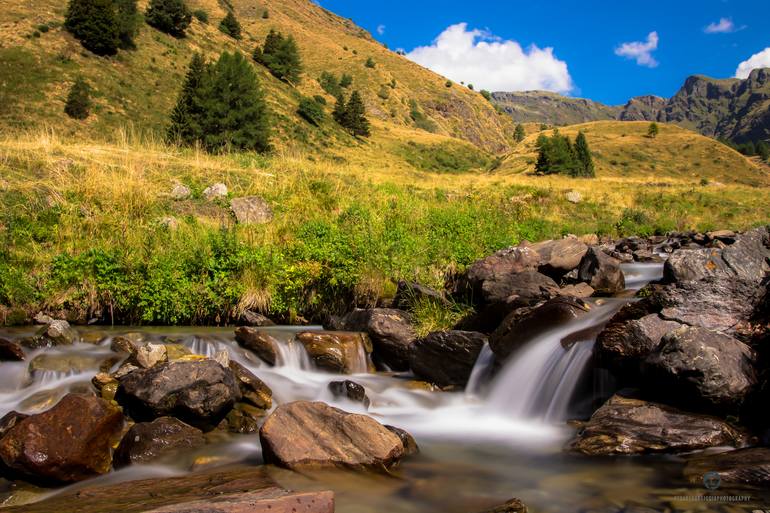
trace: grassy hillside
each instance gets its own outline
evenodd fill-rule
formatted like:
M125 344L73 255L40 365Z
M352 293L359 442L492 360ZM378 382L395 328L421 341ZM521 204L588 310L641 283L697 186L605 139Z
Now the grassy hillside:
M121 144L106 144L59 137L51 132L0 138L0 321L19 322L41 309L77 320L100 317L126 323L225 323L249 307L283 318L317 320L356 305L372 305L393 294L397 278L409 278L440 287L448 274L493 251L525 239L538 240L570 233L619 235L660 233L676 229L745 228L770 221L766 212L767 190L726 180L719 186L686 175L651 180L642 174L626 178L601 172L595 180L532 176L503 169L498 171L436 172L387 161L382 166L287 154L267 157L251 154L212 156L128 138ZM266 199L276 214L271 224L256 226L237 226L229 209L229 198L207 202L200 193L207 186L220 181L228 185L230 198L256 194ZM463 308L443 312L426 311L420 319L432 327L449 324ZM169 193L177 182L190 186L192 198L176 202ZM565 198L569 191L578 191L583 198L576 205ZM418 156L427 139L410 148ZM392 133L394 142L404 134Z
M177 40L143 24L135 51L121 51L115 58L100 58L90 53L61 28L67 3L62 0L0 0L0 130L54 126L60 133L101 140L125 127L143 133L162 134L192 53L199 50L212 59L224 50L240 50L249 56L271 28L295 36L307 69L302 82L296 89L280 82L256 64L272 109L277 132L275 142L277 148L332 153L358 144L330 121L320 129L303 122L295 113L301 95L324 95L332 105L335 99L323 92L317 80L322 71L351 74L354 80L352 88L362 90L370 117L377 120L372 141L376 144L387 127L409 129L418 138L423 131L411 118L414 109L428 117L420 126L437 134L462 139L494 153L507 149L511 122L480 95L458 85L446 88L446 80L385 48L362 29L307 0L187 0L191 9L204 9L210 17L207 24L194 20L186 38ZM62 110L68 88L81 73L95 89L96 99L95 115L84 123L67 119ZM244 28L244 39L237 43L216 29L230 4ZM369 57L377 64L374 69L364 66ZM269 18L263 19L264 10L269 11ZM142 11L146 2L139 0ZM381 97L384 90L389 98Z
M647 137L648 122L631 122L601 121L559 128L560 132L573 138L582 130L586 135L592 151L598 177L653 182L674 180L718 184L738 183L753 186L767 186L770 182L770 177L765 166L761 166L721 143L688 130L673 125L659 124L660 134L654 139ZM536 141L540 133L532 129L530 124L527 138L506 157L497 173L532 173L537 156Z

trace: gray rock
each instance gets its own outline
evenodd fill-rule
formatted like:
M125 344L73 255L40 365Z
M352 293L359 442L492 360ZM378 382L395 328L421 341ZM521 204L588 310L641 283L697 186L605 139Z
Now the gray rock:
M588 251L588 246L575 237L569 237L558 240L553 240L541 242L530 246L539 255L538 268L540 272L556 279L577 268Z
M417 377L443 387L455 386L462 387L466 385L479 354L487 340L485 335L475 332L455 331L435 332L413 343L410 359L411 369Z
M663 337L659 350L648 357L647 363L651 380L668 398L681 401L689 405L703 407L720 411L735 411L745 400L757 382L754 366L755 355L747 345L727 335L697 327L684 326L669 333Z
M191 197L192 193L190 188L182 184L178 184L173 187L171 194L172 198L176 200L185 200Z
M470 301L476 305L487 305L490 301L484 289L494 289L494 283L511 275L520 273L524 271L533 271L537 269L539 260L539 255L529 247L513 247L498 252L474 263L455 282L452 287L452 293L456 298Z
M368 334L373 346L373 355L376 361L383 363L392 370L401 371L409 369L409 362L411 346L418 338L412 324L413 320L409 313L394 309L359 309L349 313L340 321L343 330L364 332Z
M261 198L256 196L248 196L250 197L233 198L230 205L238 223L243 225L260 224L266 224L273 220L273 211L267 202Z
M726 445L739 446L744 442L745 435L718 418L683 412L667 406L615 395L596 411L568 446L573 451L589 455L619 455L653 453L679 453Z
M602 251L596 247L590 247L579 265L578 279L583 282L587 283L599 294L611 295L621 292L625 289L625 280L618 260L607 255Z
M222 183L216 183L204 189L203 194L204 198L210 201L226 197L228 193L228 189L226 185Z
M80 337L77 331L71 327L67 321L63 320L55 320L42 326L35 336L22 340L22 344L33 349L66 345L72 345L80 341Z
M670 332L681 327L680 323L662 319L656 314L651 314L636 320L631 320L621 323L609 325L598 335L594 351L599 362L617 370L633 367L637 369L644 360L658 349L664 336Z

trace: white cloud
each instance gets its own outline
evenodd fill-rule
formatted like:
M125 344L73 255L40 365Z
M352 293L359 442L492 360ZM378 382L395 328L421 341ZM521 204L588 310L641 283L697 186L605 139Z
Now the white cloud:
M658 66L658 62L651 53L658 49L659 37L656 31L649 33L645 42L636 41L624 43L615 49L615 54L630 59L635 60L638 65L653 68Z
M385 33L386 27L385 25L381 24L377 26L376 30L379 35L383 35Z
M447 27L431 45L416 48L406 55L411 60L455 81L473 84L478 89L497 91L546 90L568 94L574 87L566 63L556 58L552 48L540 48L534 45L524 49L515 41L505 40L478 29L469 30L466 22Z
M732 19L728 18L720 18L719 22L713 22L704 28L704 32L708 34L729 33L736 31L736 28Z
M753 69L762 68L770 68L770 46L762 51L753 55L748 59L740 63L736 71L735 76L736 78L747 79Z

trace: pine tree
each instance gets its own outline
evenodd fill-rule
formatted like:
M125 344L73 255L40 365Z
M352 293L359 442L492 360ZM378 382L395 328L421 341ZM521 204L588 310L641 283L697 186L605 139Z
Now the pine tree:
M346 73L343 73L341 77L339 82L339 86L343 88L347 88L351 86L353 82L353 80L352 76Z
M525 130L522 124L520 124L520 123L516 125L514 135L514 139L517 141L515 142L519 142L523 141L526 135Z
M195 53L188 67L184 84L176 105L171 115L171 124L167 133L167 140L172 143L191 145L202 139L203 104L202 89L203 80L208 72L204 57L199 53Z
M239 53L231 54L225 51L216 63L209 67L201 86L202 121L201 125L203 146L209 151L221 151L228 148L264 152L270 149L269 139L270 131L267 106L264 95L256 74L245 58Z
M364 103L359 92L354 90L346 106L343 126L353 135L357 137L368 137L370 134L370 124L366 116Z
M342 126L345 127L346 125L346 121L347 103L343 94L339 93L336 98L336 102L332 114L333 119Z
M135 49L136 47L134 40L139 31L140 23L140 17L136 0L115 0L115 4L117 9L118 35L120 48L125 49Z
M764 141L760 141L755 145L756 153L761 159L767 161L770 157L770 145Z
M302 71L302 62L296 42L292 36L285 37L281 34L271 30L266 37L263 47L255 49L253 57L255 61L263 65L277 78L293 84L299 83Z
M336 98L342 93L342 89L340 85L342 79L338 80L334 74L323 70L318 80L321 87L328 93Z
M325 118L325 114L322 105L313 98L303 97L300 101L298 109L298 114L312 124L318 126L322 123Z
M575 141L574 150L577 161L576 176L589 177L595 177L595 168L587 140L584 133L580 131L577 136Z
M155 28L172 36L178 38L184 38L186 30L192 22L192 15L183 0L150 0L145 16L147 23Z
M242 39L241 26L232 11L229 11L225 17L221 22L219 26L219 30L234 39L238 40Z
M69 117L79 120L83 120L89 117L91 104L90 93L90 87L82 77L78 77L69 91L64 110Z
M119 41L119 27L117 15L113 0L70 0L66 14L64 26L86 49L100 56L115 55L118 49Z
M649 126L647 135L651 138L656 138L659 133L659 128L657 124L658 123L652 122Z

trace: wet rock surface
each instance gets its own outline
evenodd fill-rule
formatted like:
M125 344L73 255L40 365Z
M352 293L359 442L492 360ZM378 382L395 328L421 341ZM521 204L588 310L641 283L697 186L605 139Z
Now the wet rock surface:
M319 368L332 373L349 374L367 372L369 368L369 355L372 351L371 341L365 333L349 332L319 332L304 332L296 334L296 340L303 345L313 363Z
M45 483L66 483L80 481L109 471L112 457L110 449L121 433L124 418L119 409L108 402L90 395L68 394L50 410L15 421L14 426L7 430L0 441L0 458L10 471L24 478Z
M410 358L411 369L417 377L436 384L441 387L456 386L463 386L467 383L479 354L487 340L486 336L482 333L463 331L448 331L446 332L434 332L416 342L412 347Z
M69 345L75 344L80 341L80 337L77 331L65 320L52 320L50 323L43 325L37 333L33 337L22 339L21 343L25 346L32 349Z
M148 423L138 423L132 426L123 438L116 450L113 457L115 467L120 468L131 464L148 463L179 451L192 449L205 445L205 439L201 431L173 417L162 417Z
M522 501L518 499L511 499L505 503L490 509L485 510L479 513L527 513L528 509Z
M251 351L268 364L273 365L277 363L279 352L278 345L280 342L274 337L262 330L250 327L240 327L235 330L235 338L237 343L242 347Z
M135 420L146 421L165 416L173 416L203 430L213 428L227 413L242 396L233 372L212 360L180 361L164 363L148 369L139 369L121 378L116 397L117 401L124 406Z
M343 381L333 381L329 383L328 387L334 397L339 398L346 398L351 401L362 403L367 409L370 404L370 400L366 394L366 390L362 385L350 380L345 380Z
M757 447L706 455L695 456L689 459L684 471L685 477L690 481L697 484L702 483L705 475L712 472L718 473L722 484L734 484L766 487L770 486L770 448L764 447Z
M19 343L2 338L0 338L0 361L23 361L25 358L25 354L23 348Z
M263 410L269 410L272 406L272 390L260 379L242 365L234 361L230 361L228 367L232 372L240 389L241 395L243 401Z
M622 292L625 288L625 281L623 273L620 267L620 261L607 255L602 251L596 247L591 247L587 251L580 263L578 274L578 279L588 284L598 293L604 295L610 295Z
M670 332L683 326L677 322L664 320L657 314L651 314L638 319L631 320L610 325L598 335L595 352L601 363L617 370L625 371L638 372L639 365L651 354L658 349L664 336Z
M361 309L355 310L343 317L340 321L342 329L367 333L372 342L374 358L392 370L401 371L409 369L409 356L412 344L417 340L417 335L413 327L413 320L410 314L402 310L377 308L365 310Z
M742 444L745 437L743 433L718 418L684 412L671 407L626 397L615 395L597 410L569 444L570 450L588 455L608 455L685 452L720 446L738 446Z
M265 461L292 469L335 467L357 469L380 470L393 466L403 457L405 450L401 438L370 417L346 412L319 402L295 402L280 406L269 416L260 430L260 437Z

